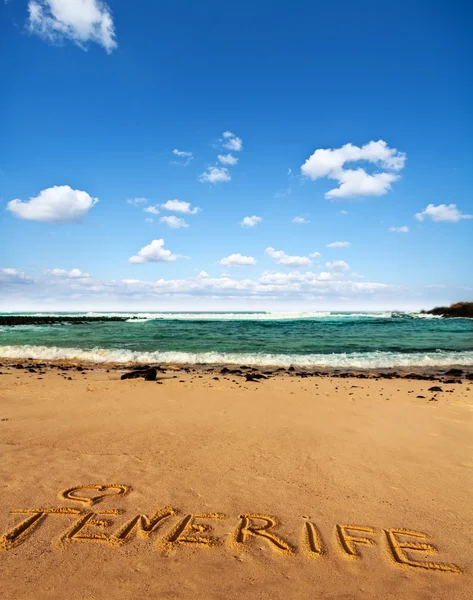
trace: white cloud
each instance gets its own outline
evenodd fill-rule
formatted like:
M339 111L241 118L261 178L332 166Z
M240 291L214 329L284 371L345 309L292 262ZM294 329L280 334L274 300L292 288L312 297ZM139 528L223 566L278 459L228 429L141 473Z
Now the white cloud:
M255 265L256 261L254 257L250 256L246 256L239 254L233 254L227 257L220 260L219 263L223 266L228 266L230 267L234 266L238 266Z
M174 165L175 164L183 166L188 166L193 159L194 158L192 152L182 151L176 148L176 149L171 150L173 154L181 159L180 161L172 161Z
M145 217L145 222L148 223L153 223L154 221L155 220L151 217L147 217L146 219Z
M33 283L33 280L22 271L15 268L0 268L0 283L6 283L10 284L21 283Z
M294 223L299 224L305 224L309 223L309 220L304 217L300 216L297 216L292 219L293 224Z
M206 169L199 177L199 181L203 183L208 182L210 183L227 182L231 180L231 177L228 171L228 168L222 167L211 166Z
M180 157L193 157L192 152L181 151L178 149L173 149L172 153Z
M344 215L343 216L348 214L348 211L344 210L340 210L339 213L340 215Z
M199 278L208 278L209 276L209 274L205 271L200 271L200 273L198 275Z
M145 208L144 207L144 212L156 215L158 215L160 212L157 206L149 206Z
M227 149L233 151L242 151L242 140L230 131L225 131L223 134L224 142L223 146Z
M31 197L29 201L24 201L17 199L8 202L7 209L20 218L31 220L47 222L77 223L83 220L87 213L99 200L92 197L84 191L74 190L69 186L55 186L42 190L37 197Z
M172 216L164 216L159 219L160 223L164 223L165 224L169 227L175 229L184 228L188 228L189 226L185 221L185 220L174 215L170 215Z
M436 206L433 204L429 204L421 213L417 213L415 216L417 220L422 221L427 218L431 219L435 222L457 222L463 219L472 219L473 215L465 214L461 213L457 208L455 203L450 205L442 204Z
M219 154L218 157L219 162L223 164L233 166L237 164L238 162L238 158L229 153L230 154L223 155Z
M163 204L161 204L161 208L168 211L172 212L176 212L184 214L195 214L200 211L200 208L198 207L191 208L191 203L183 201L177 199L169 200Z
M173 261L177 259L176 255L172 254L170 250L164 249L164 239L158 239L151 242L151 243L140 250L137 255L130 257L129 262L131 263L140 264L150 262Z
M391 189L391 184L400 177L397 173L405 166L406 154L390 147L382 139L376 142L372 141L361 147L348 144L336 149L317 149L306 161L301 167L302 174L313 180L323 177L337 180L340 186L325 193L325 198L353 197L363 195L384 195ZM344 169L345 163L364 161L380 166L385 171L369 174L364 168L352 169Z
M399 179L399 175L392 173L383 172L372 175L368 174L364 169L360 168L354 170L346 170L340 173L337 178L339 182L339 187L329 191L325 195L326 198L334 198L353 197L363 195L373 195L377 196L386 194L391 188L391 183Z
M131 205L138 205L143 204L148 202L148 199L143 197L136 197L138 198L131 199L127 199L127 203Z
M309 257L315 259L319 257L320 257L321 254L318 252L314 252L309 254Z
M344 261L342 260L337 260L335 261L326 263L326 268L330 270L341 271L349 271L350 269L349 265Z
M409 231L409 227L407 226L401 226L399 227L391 227L390 226L389 231L399 233L408 233Z
M55 277L67 278L74 279L87 279L91 277L90 274L82 272L79 269L75 268L69 271L65 269L55 268L50 270L45 271L45 275L51 275Z
M302 267L307 266L311 264L311 260L307 257L297 256L291 256L280 250L278 251L271 247L268 247L265 251L266 255L272 258L279 264L286 266L298 267Z
M259 224L263 220L262 217L253 215L254 216L248 216L244 217L240 224L241 226L246 227L253 227Z
M53 43L61 43L68 39L84 49L88 42L95 42L104 47L107 53L111 53L117 46L111 12L106 4L100 0L30 0L28 4L28 27L31 32L38 35L44 39Z
M332 248L346 248L351 246L350 242L344 241L337 241L335 242L334 242L327 244L327 247Z

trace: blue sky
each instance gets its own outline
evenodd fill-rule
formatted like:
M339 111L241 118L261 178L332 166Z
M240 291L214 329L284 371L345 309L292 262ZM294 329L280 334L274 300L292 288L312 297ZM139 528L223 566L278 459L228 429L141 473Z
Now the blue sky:
M458 1L388 3L373 1L216 2L166 1L10 0L0 5L1 96L0 201L0 310L296 310L409 309L473 298L472 135L471 3Z

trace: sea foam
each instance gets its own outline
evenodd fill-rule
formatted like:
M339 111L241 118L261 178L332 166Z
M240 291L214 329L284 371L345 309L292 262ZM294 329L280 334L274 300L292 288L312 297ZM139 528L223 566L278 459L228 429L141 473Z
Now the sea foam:
M299 355L295 354L235 353L207 352L195 353L172 351L160 351L148 352L117 349L94 348L90 349L51 347L31 345L0 345L0 357L23 359L27 358L49 360L65 359L96 363L123 363L134 362L151 364L164 363L187 364L227 364L261 366L275 366L288 367L292 365L302 367L360 368L420 367L473 366L473 351L457 352L442 351L409 353L372 351L368 352Z

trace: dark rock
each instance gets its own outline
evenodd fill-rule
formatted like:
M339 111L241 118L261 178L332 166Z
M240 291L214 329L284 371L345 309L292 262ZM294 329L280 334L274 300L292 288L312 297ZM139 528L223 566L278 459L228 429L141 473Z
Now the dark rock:
M473 373L469 373L465 375L465 379L469 380L473 380Z
M295 367L294 366L290 366L287 370L291 372L295 371Z
M213 380L215 380L219 381L219 377L213 377Z
M445 372L444 375L452 377L461 377L463 373L463 371L462 369L452 368Z
M36 369L32 368L29 368L28 371L32 373L37 373Z
M421 395L417 395L419 396L416 396L416 398L425 399L425 396Z
M143 378L147 381L156 381L157 369L153 367L145 370L134 370L130 372L122 374L121 380L128 379Z
M441 392L444 390L440 387L438 386L434 386L430 388L429 387L428 391L433 392Z
M77 365L76 370L80 372L84 371L84 368L82 366L78 366Z
M444 317L445 318L473 318L473 302L459 302L449 306L437 307L426 312L426 314L431 314Z

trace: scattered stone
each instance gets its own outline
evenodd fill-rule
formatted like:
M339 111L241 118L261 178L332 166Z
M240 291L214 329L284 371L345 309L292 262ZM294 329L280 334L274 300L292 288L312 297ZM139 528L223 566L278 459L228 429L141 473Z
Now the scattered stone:
M425 396L421 395L417 395L419 396L416 396L416 398L425 399Z
M447 370L444 374L444 375L452 377L461 377L463 373L463 370L461 369L454 368Z
M428 391L433 392L441 392L444 390L439 386L434 386L430 388L429 387Z

